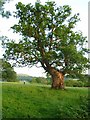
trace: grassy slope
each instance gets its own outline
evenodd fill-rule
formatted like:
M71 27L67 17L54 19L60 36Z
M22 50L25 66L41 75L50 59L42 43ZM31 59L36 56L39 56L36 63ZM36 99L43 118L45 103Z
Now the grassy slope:
M3 89L3 102L2 100L3 106L3 118L24 118L57 118L81 118L88 117L87 107L88 101L87 102L88 93L88 89L86 88L65 88L67 89L62 91L60 90L53 90L48 87L45 87L27 84L26 85L22 84L7 83L3 83L2 87Z

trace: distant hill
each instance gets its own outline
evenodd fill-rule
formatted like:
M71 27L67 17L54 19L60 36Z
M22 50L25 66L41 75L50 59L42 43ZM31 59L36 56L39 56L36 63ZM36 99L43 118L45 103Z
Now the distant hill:
M28 76L30 75L24 74L16 74L19 76Z
M17 77L19 81L32 81L32 79L33 77L26 74L18 74Z
M47 84L51 83L50 80L45 79L47 78L41 77L35 77L24 74L18 74L17 77L19 81L24 81L28 82L37 83Z

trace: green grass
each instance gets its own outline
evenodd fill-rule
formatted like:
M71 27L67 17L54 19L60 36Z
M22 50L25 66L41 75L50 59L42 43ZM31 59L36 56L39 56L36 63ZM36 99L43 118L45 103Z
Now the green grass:
M0 120L1 120L2 116L2 84L0 82Z
M88 102L88 89L86 88L66 88L66 90L54 90L49 87L51 86L45 86L34 84L27 84L13 83L3 83L2 86L3 95L2 96L3 99L2 104L2 112L3 118L87 118L88 116L88 106L87 108Z

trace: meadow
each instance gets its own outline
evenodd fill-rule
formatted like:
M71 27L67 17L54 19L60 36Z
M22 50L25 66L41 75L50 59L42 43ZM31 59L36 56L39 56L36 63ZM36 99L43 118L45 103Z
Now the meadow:
M85 118L85 119L89 118L88 113L88 99L89 101L88 94L88 88L80 87L66 87L66 89L64 90L54 90L50 88L50 85L31 84L29 83L25 84L25 85L21 83L3 83L2 86L2 115L3 119L8 118L30 118L56 118L62 118L62 119L66 118L70 118L70 120L76 118L81 119Z

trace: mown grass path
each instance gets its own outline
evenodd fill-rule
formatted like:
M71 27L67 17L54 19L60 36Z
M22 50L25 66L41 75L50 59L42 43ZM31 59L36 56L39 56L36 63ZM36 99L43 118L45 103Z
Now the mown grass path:
M2 107L3 118L88 118L88 89L86 88L66 88L66 90L54 90L50 88L50 86L35 85L25 84L26 85L17 83L16 84L12 83L3 83L2 86L2 96L3 100L2 103L3 109Z

